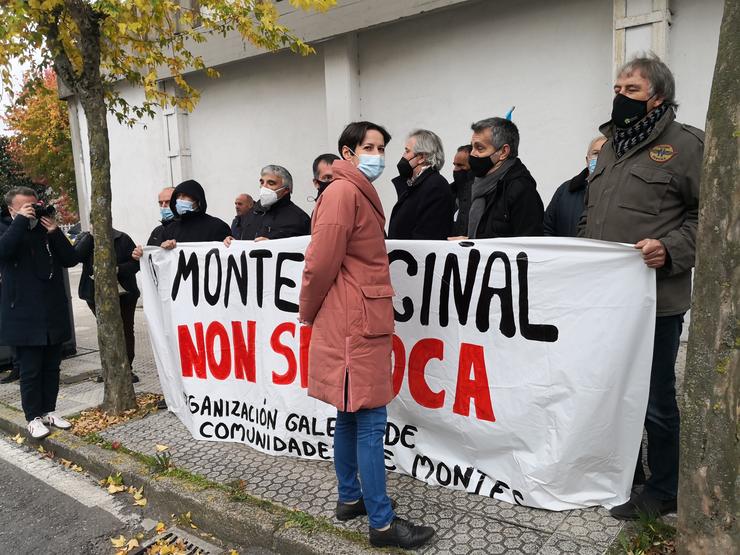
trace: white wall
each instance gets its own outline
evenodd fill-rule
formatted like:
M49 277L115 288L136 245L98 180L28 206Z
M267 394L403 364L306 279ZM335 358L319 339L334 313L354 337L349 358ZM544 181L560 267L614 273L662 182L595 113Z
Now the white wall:
M443 174L449 178L455 148L469 141L471 121L504 113L515 104L514 119L521 132L520 156L535 178L546 205L557 185L582 170L587 143L610 116L612 96L612 0L519 0L486 0L460 3L448 9L418 15L358 32L360 117L385 125L394 137L387 152L386 173L376 182L388 216L396 198L390 184L405 136L413 127L426 127L441 135L448 157ZM260 167L270 163L285 165L295 178L294 200L310 214L313 207L305 198L312 193L310 165L316 154L336 151L336 143L327 137L327 111L323 51L318 43L316 55L304 58L288 53L255 57L219 67L221 79L191 76L192 83L203 92L201 102L188 118L193 177L206 187L210 212L229 222L233 213L233 197L241 191L256 195ZM110 120L114 198L114 224L142 242L157 220L156 193L168 178L161 118L145 122L149 130L122 128ZM703 128L712 76L723 1L672 0L673 24L670 34L668 62L676 74L680 107L679 120ZM371 1L360 4L371 12ZM419 0L396 0L407 3L418 4ZM139 93L126 93L133 101ZM361 3L346 1L348 8ZM321 17L311 16L319 26Z
M256 198L259 192L259 171L266 164L277 164L286 167L294 178L294 200L310 214L313 207L305 199L313 190L311 164L316 155L336 149L326 144L326 111L324 99L324 67L320 48L317 55L305 58L287 53L251 59L219 68L222 77L216 80L198 76L190 82L202 92L202 99L189 118L193 175L206 189L210 213L230 223L234 213L233 200L238 193L245 192Z
M598 126L609 118L611 101L612 9L610 1L574 0L566 2L531 0L516 2L490 0L401 22L360 34L360 87L362 116L386 125L394 138L386 154L390 168L378 182L387 213L395 201L390 179L395 176L395 163L402 153L404 135L415 127L426 127L441 136L449 162L441 172L450 179L452 155L458 146L470 141L470 123L489 116L503 116L512 105L517 105L512 119L520 129L520 157L536 179L540 193L546 204L558 184L583 170L588 142L598 131Z
M161 118L145 118L131 128L120 125L114 117L109 116L108 120L111 154L112 220L115 227L129 234L135 242L145 244L150 232L155 226L159 218L159 209L157 203L157 194L165 186L169 185L167 175L167 163ZM124 87L122 96L131 104L143 103L143 90Z

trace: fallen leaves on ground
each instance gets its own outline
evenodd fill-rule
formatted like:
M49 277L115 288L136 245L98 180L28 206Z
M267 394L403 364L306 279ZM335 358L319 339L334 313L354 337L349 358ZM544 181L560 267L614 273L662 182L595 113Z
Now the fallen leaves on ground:
M113 547L117 549L116 555L125 555L136 548L140 546L139 542L137 538L132 538L128 540L121 534L118 538L110 538L111 543Z
M126 541L125 536L121 535L117 538L111 538L110 540L113 547L118 548L124 547L126 545Z
M174 544L170 544L163 540L159 540L147 549L146 554L149 555L185 555L189 552L187 547L182 539L178 539Z
M114 475L110 475L105 479L100 481L100 485L107 488L108 493L112 495L121 492L126 491L126 487L123 483L123 479L120 473Z
M167 445L157 444L156 443L155 448L157 452L163 452L169 449L169 448Z
M134 501L134 505L138 506L145 507L147 503L147 499L143 495L143 486L137 489L133 486L129 486L128 492L133 496Z
M12 440L19 444L19 445L24 443L26 439L26 438L22 436L19 433L12 437Z
M93 433L97 433L111 426L117 425L135 418L140 418L155 410L157 404L163 397L162 395L150 393L138 394L136 400L137 404L137 408L126 411L120 415L111 415L99 408L90 409L81 412L80 416L74 419L72 431L75 435L83 437ZM120 448L120 442L113 442L118 444Z
M158 534L160 534L164 532L167 528L167 527L162 521L158 522L155 528L155 532Z

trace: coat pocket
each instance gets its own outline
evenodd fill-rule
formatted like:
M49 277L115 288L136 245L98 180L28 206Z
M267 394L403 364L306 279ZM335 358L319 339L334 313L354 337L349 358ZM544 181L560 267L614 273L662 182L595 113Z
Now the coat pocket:
M620 187L620 207L657 216L661 209L661 205L670 185L673 176L666 171L646 166L635 165L631 168L629 177Z
M360 285L362 296L362 335L366 337L374 337L393 334L394 330L394 319L392 299L394 293L393 288L389 285Z

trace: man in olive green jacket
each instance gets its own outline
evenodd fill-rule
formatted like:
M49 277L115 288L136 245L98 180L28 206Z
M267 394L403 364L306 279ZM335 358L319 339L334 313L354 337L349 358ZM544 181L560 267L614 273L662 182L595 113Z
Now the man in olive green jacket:
M702 165L704 132L675 121L675 83L669 68L657 58L636 58L621 68L614 87L615 95L611 120L600 129L609 140L602 149L585 197L586 208L579 224L579 235L583 237L634 244L641 253L647 266L656 270L657 288L657 313L649 398L645 423L648 436L648 459L651 475L646 482L641 459L638 455L635 485L644 484L642 491L633 490L630 501L611 510L615 518L636 519L639 512L664 514L675 511L678 484L679 416L675 393L675 364L684 316L691 304L691 272L695 257L695 241L698 219L699 185Z

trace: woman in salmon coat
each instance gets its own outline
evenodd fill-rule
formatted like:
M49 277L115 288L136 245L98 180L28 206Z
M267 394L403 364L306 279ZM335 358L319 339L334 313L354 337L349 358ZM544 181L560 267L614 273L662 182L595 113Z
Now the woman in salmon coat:
M384 128L369 122L355 122L347 126L340 137L338 146L341 159L333 163L333 181L320 197L313 215L311 241L307 249L299 305L301 322L313 326L309 355L308 394L337 407L337 418L334 438L334 456L339 492L336 515L339 520L347 520L368 514L370 542L376 546L418 547L434 535L433 528L413 524L396 516L386 492L384 457L384 440L387 418L386 406L394 397L391 369L392 335L394 331L393 296L384 234L385 217L379 196L372 183L383 172L385 146L391 137Z

